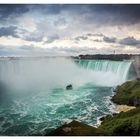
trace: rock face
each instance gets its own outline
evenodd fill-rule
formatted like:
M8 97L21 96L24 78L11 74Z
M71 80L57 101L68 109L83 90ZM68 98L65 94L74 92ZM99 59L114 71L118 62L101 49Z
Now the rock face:
M66 86L66 90L72 90L72 85L70 84Z

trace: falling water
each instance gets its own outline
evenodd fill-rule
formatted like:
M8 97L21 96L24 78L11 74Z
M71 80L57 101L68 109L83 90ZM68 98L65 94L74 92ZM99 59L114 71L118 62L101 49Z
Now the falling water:
M29 59L21 60L23 59L10 60L12 59L4 60L0 60L0 84L2 83L6 85L6 90L3 94L5 98L1 98L3 102L0 103L0 135L43 135L47 133L51 130L63 124L68 121L75 119L79 120L83 122L91 125L95 125L98 117L108 114L112 114L115 110L114 104L110 101L110 97L112 94L112 87L113 87L127 80L127 78L131 64L131 62L127 61L85 60L77 60L61 58L50 58L46 59L35 59L27 60ZM73 84L73 90L66 90L65 87L69 84Z
M108 74L109 72L110 76L108 78L112 76L115 76L112 78L112 82L114 82L114 79L115 81L117 76L119 80L119 81L120 82L116 81L117 83L115 84L119 84L127 80L128 73L132 62L130 61L117 61L101 60L78 60L76 61L75 61L78 65L86 69L90 69L94 71L96 73L98 73L99 71L101 78L104 75Z

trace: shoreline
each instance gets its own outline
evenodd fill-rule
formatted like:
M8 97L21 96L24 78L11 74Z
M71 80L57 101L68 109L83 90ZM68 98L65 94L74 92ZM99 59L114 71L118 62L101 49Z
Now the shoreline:
M59 127L54 130L49 134L47 135L56 136L138 136L140 135L139 130L140 124L136 122L139 122L140 110L139 103L134 101L138 101L134 98L131 98L135 95L138 96L140 92L136 92L136 95L135 92L140 90L140 81L136 80L137 81L133 80L131 81L127 81L117 88L116 92L113 92L113 96L109 96L111 97L111 100L110 101L115 105L114 112L114 113L97 117L97 122L93 126L74 120L69 123L63 125ZM134 95L130 98L129 98L130 95ZM130 104L130 99L134 102L131 102ZM125 97L127 98L123 98L122 98L122 96ZM114 100L114 96L115 98L117 100ZM136 89L138 90L133 90ZM131 86L131 90L130 88ZM113 101L112 99L113 97Z

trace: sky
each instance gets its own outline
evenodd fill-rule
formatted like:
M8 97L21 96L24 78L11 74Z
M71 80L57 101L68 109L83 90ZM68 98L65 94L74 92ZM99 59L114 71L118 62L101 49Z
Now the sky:
M105 54L120 53L124 53L133 54L140 53L140 5L112 4L74 4L23 4L19 5L11 4L8 5L0 4L0 56L13 56L36 55L42 56L55 55L64 56L84 54Z

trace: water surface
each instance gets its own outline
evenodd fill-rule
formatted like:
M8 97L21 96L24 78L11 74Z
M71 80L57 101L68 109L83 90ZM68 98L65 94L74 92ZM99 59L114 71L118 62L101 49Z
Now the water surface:
M49 59L27 60L0 60L0 81L5 84L6 88L4 92L4 96L0 105L0 135L42 135L61 125L74 119L86 123L90 125L95 125L98 118L104 115L111 114L115 111L115 105L110 101L110 97L113 93L112 88L119 84L125 82L128 78L131 62L129 61L119 61L95 60L80 60L53 58ZM69 84L73 84L73 90L66 90L65 87Z

